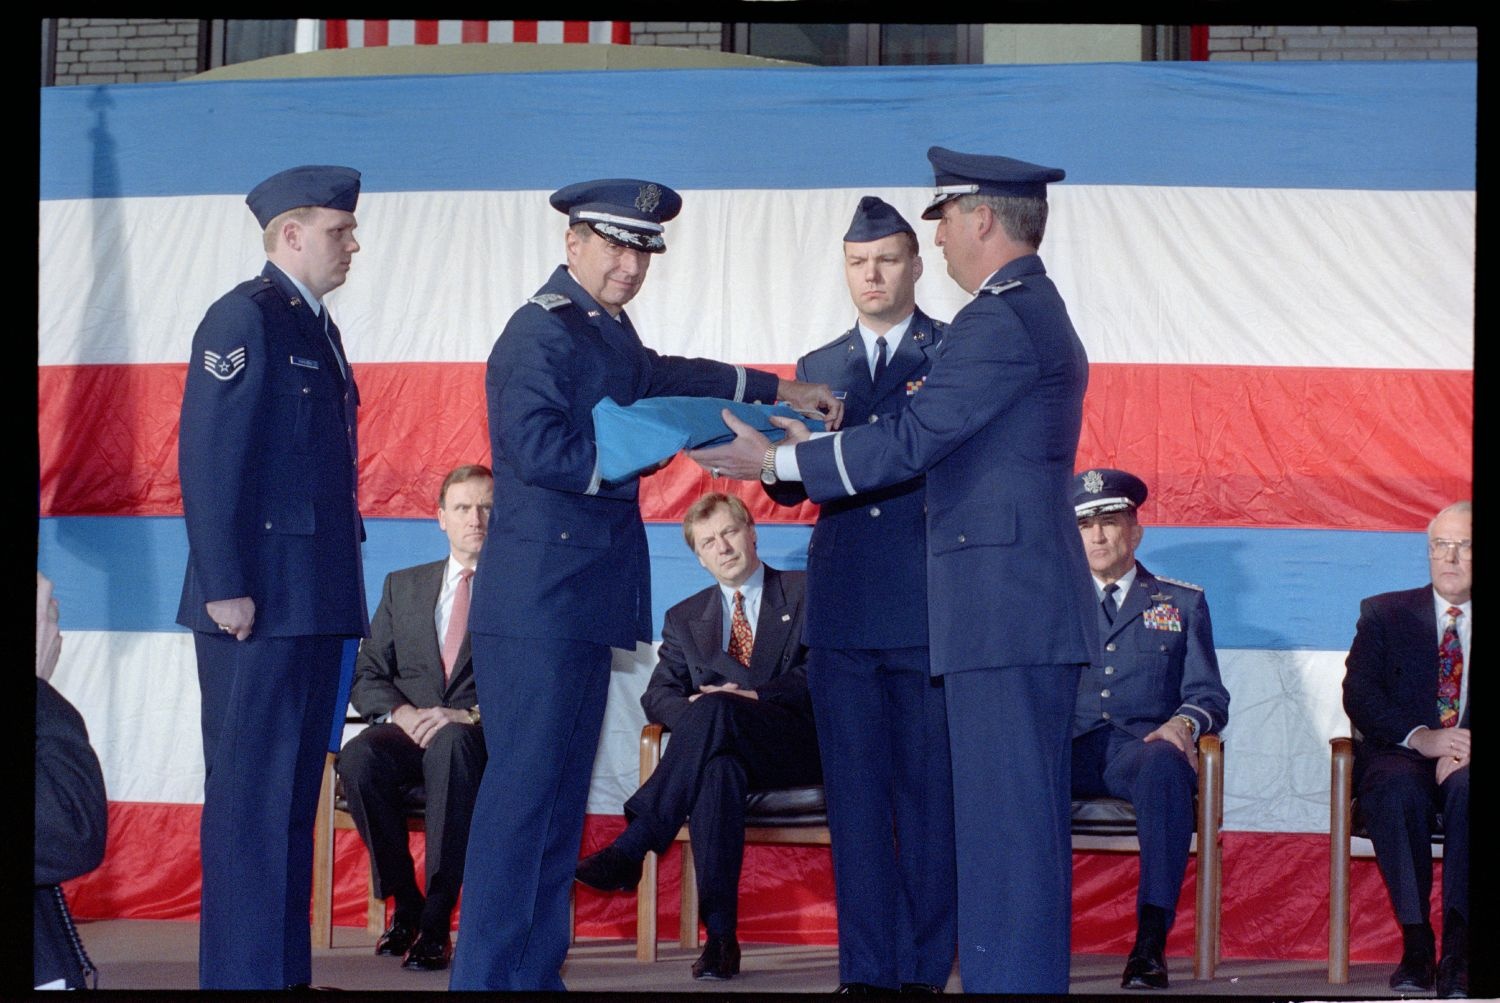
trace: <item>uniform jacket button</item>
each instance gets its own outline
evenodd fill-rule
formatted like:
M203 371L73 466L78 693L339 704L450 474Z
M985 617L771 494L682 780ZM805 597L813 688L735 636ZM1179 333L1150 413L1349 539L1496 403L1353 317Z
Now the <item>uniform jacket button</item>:
M1111 690L1107 689L1102 690L1100 694L1102 698L1109 698L1111 695Z
M265 529L269 530L272 529L273 525L272 521L267 520L264 525Z
M306 394L310 393L310 387L305 385L302 389L302 393Z
M564 540L568 540L570 538L570 534L566 531L562 531L560 534L560 539Z
M872 507L870 510L870 515L873 517L878 517L881 513L879 507Z
M1105 711L1106 712L1102 712L1101 716L1104 720L1108 720L1112 717L1109 712Z
M1104 674L1109 675L1113 675L1115 672L1115 667L1111 665L1112 666L1106 666L1104 670Z
M870 414L867 419L867 423L873 424L878 421L878 416L874 414Z
M1117 643L1110 641L1105 646L1105 650L1109 652L1114 652L1117 648Z
M961 533L957 536L957 542L961 544L966 543L966 535Z

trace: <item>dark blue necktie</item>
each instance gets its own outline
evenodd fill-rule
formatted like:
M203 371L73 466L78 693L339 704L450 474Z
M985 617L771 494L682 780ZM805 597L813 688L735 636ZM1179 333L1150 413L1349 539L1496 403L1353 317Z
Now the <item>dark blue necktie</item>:
M1111 626L1115 623L1116 604L1114 596L1119 587L1117 583L1111 583L1103 587L1104 594L1101 603L1101 608L1106 619Z
M878 350L871 384L878 384L887 367L887 342L884 336L879 336L876 343Z

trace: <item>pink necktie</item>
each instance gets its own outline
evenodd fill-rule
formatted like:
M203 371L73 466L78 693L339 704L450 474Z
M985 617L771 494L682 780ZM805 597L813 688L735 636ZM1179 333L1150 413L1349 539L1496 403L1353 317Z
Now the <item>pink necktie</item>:
M1447 623L1439 645L1439 676L1437 693L1439 718L1441 727L1453 727L1458 723L1463 663L1462 645L1457 628L1457 618L1463 614L1459 607L1450 606L1447 611Z
M450 617L442 649L442 658L445 671L445 680L450 678L466 633L471 596L470 580L474 574L473 570L463 569L460 573L460 580L454 595Z

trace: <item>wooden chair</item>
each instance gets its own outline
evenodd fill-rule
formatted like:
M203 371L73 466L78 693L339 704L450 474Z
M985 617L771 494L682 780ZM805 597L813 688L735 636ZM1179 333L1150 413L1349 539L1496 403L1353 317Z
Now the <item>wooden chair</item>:
M356 828L334 768L335 754L329 753L326 759L314 832L313 890L311 935L314 947L332 947L333 831L338 830L352 830ZM425 832L425 788L418 787L408 792L405 801L407 832ZM375 896L373 869L368 890L366 931L377 938L386 927L386 908L384 900Z
M1331 739L1330 816L1330 908L1328 982L1334 984L1346 984L1349 979L1350 887L1350 857L1373 858L1374 852L1368 837L1368 830L1361 819L1353 785L1354 737L1339 736ZM1433 858L1441 859L1443 845L1442 818L1439 812L1433 839Z
M790 845L831 845L822 786L816 786L750 793L746 800L745 842ZM657 958L658 859L656 853L648 852L644 861L637 902L637 960L643 962L654 962ZM699 910L693 857L686 824L674 838L682 845L682 869L679 943L684 949L696 949L699 945ZM647 724L643 729L640 741L640 780L643 785L660 762L663 725Z
M1197 825L1191 850L1198 856L1194 966L1194 979L1211 981L1220 958L1220 928L1222 897L1223 746L1218 735L1203 735L1198 742L1199 757L1198 788L1196 801ZM1072 800L1072 845L1075 850L1139 851L1135 812L1127 800L1103 797Z

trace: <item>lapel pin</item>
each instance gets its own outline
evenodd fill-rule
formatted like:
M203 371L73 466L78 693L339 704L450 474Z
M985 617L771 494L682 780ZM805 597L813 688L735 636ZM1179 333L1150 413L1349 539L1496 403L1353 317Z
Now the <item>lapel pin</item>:
M788 622L791 618L790 614L784 613L781 618L783 622Z

